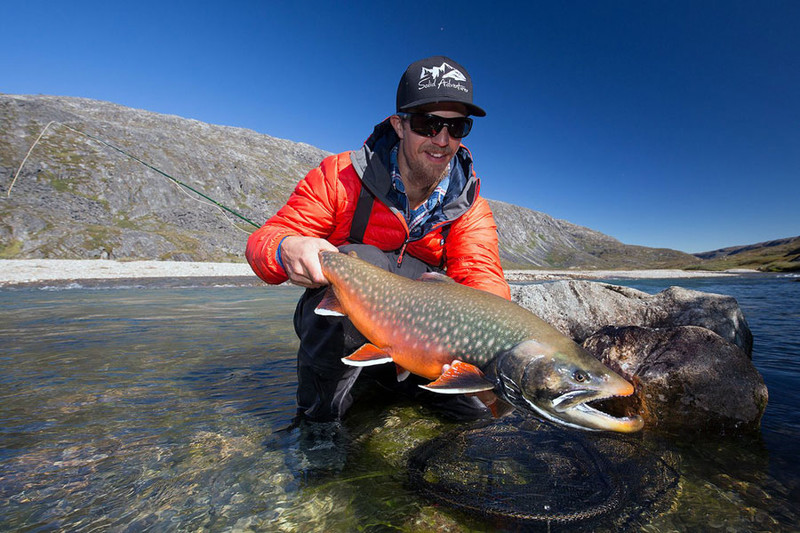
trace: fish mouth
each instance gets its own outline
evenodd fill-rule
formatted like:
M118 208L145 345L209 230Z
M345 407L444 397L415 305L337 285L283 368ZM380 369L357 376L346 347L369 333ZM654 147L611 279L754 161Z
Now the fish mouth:
M643 420L639 415L618 417L608 413L590 404L606 401L613 398L629 396L633 394L633 387L629 386L612 393L593 390L584 390L570 391L561 395L552 401L548 416L555 421L566 425L583 429L606 430L627 433L635 432L641 430L644 424ZM542 409L526 399L540 414Z
M633 384L621 379L616 382L616 386L606 387L606 390L581 389L568 391L552 400L541 398L537 400L524 394L517 383L501 373L500 386L499 391L506 400L520 408L534 413L544 419L560 425L583 430L601 430L628 433L637 432L643 428L644 422L641 416L617 417L590 405L590 403L606 401L613 398L631 396L634 392Z
M627 433L637 432L643 428L644 422L641 416L637 415L631 416L617 417L593 407L588 403L582 403L577 405L573 408L576 414L583 420L590 421L594 427L592 429L608 430L613 431Z

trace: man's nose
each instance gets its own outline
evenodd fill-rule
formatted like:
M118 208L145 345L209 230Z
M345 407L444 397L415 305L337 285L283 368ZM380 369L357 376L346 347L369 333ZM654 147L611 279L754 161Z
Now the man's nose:
M438 146L444 147L448 145L450 141L450 135L447 127L445 126L440 130L438 134L431 138L431 141Z

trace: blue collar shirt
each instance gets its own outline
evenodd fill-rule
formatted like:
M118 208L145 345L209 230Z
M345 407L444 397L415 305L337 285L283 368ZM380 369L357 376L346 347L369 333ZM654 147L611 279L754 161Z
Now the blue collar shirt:
M421 238L424 224L428 220L438 211L442 210L444 198L450 182L450 173L452 161L448 164L448 168L443 177L427 200L415 210L410 208L404 185L401 178L397 159L399 144L391 150L389 172L392 179L392 189L389 196L399 210L403 212L409 229L409 235L412 240Z

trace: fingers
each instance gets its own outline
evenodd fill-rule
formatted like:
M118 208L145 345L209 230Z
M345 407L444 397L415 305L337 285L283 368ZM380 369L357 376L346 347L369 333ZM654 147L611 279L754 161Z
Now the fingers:
M311 237L294 236L285 238L281 244L281 257L285 271L293 284L308 288L314 288L329 284L322 272L319 257L319 250L339 251L327 240Z

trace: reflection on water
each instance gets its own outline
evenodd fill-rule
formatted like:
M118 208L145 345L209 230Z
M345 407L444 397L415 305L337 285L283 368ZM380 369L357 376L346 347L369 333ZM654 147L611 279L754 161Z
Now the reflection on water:
M0 290L0 529L10 531L57 530L207 530L350 531L358 529L461 530L485 527L480 521L428 504L407 488L404 462L410 448L455 427L414 405L387 405L378 397L359 403L343 425L289 428L294 412L296 340L290 319L300 290L286 287L153 287L132 289ZM791 531L796 528L800 485L796 456L800 425L796 410L800 385L800 343L797 336L786 338L787 320L797 325L799 299L766 283L738 297L756 337L755 360L771 391L762 437L716 437L694 442L646 435L653 448L669 447L680 459L681 488L672 509L635 526L650 530L706 528ZM778 298L795 298L787 317L764 311Z

